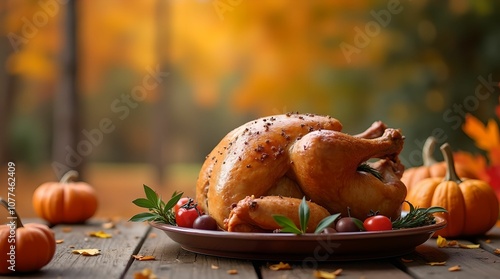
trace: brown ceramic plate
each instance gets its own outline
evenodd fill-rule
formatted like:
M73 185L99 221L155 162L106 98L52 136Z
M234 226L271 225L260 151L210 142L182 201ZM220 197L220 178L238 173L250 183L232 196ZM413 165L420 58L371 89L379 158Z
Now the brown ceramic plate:
M431 225L421 227L388 231L321 234L308 234L298 235L287 233L245 233L218 231L212 231L193 229L157 223L150 223L150 225L165 232L171 239L180 244L183 249L193 252L207 255L241 259L292 261L301 261L314 263L320 261L362 260L371 259L393 257L404 255L413 251L415 247L425 242L432 236L434 232L446 226L446 220L436 217L436 223Z

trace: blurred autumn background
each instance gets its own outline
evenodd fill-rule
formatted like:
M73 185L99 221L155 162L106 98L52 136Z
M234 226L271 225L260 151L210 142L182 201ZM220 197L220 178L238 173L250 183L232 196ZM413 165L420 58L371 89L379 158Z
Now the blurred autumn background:
M1 0L0 5L0 179L6 181L8 161L16 162L17 209L22 216L34 217L30 196L36 187L44 182L58 180L66 169L78 169L83 179L99 190L99 216L129 216L140 211L130 201L143 195L142 184L147 184L167 197L176 189L193 196L198 171L206 155L228 131L257 117L294 111L328 114L339 119L348 133L360 133L376 120L381 120L393 127L401 128L407 138L401 159L408 167L422 164L420 151L426 138L435 134L441 143L448 142L457 150L463 150L490 160L486 146L500 146L496 125L500 72L500 2L492 0L406 1L321 1L169 0ZM478 120L476 133L464 133L463 127L467 113ZM482 145L474 142L471 134L492 140ZM0 196L7 196L7 183L0 187ZM492 118L491 128L482 125Z

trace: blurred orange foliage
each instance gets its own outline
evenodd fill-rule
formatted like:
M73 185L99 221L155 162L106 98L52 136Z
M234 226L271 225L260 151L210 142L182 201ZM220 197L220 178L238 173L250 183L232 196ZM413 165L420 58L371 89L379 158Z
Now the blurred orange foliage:
M469 162L471 167L475 166L478 175L492 186L496 192L499 199L500 199L500 136L498 124L494 119L489 119L487 124L485 125L478 119L471 114L467 114L463 127L463 131L471 138L475 141L476 146L486 152L489 163L487 165L483 157L477 156L473 157L472 155L465 156L461 159ZM496 108L495 112L499 120L500 118L500 103Z
M223 10L216 5L218 1L185 1L129 0L125 5L119 0L103 1L78 1L78 66L80 83L83 94L93 93L104 81L109 70L116 68L126 68L143 75L145 67L165 63L188 79L193 89L194 98L200 106L212 107L220 100L221 88L227 79L237 78L238 82L231 94L230 103L237 110L257 110L262 114L276 112L276 104L284 101L290 105L308 103L313 111L326 114L330 108L328 103L337 99L345 91L341 84L332 90L332 80L336 80L329 69L357 68L380 64L385 58L385 49L395 41L390 38L398 35L382 29L378 37L370 41L370 47L355 55L350 64L338 44L343 41L353 42L353 30L356 26L363 27L367 21L368 10L383 7L384 1L258 1L235 1L226 3ZM57 82L59 61L65 6L57 1L7 1L4 7L8 12L3 33L17 35L18 39L14 44L17 51L10 56L8 69L11 73L41 80L52 85ZM34 25L34 35L26 41L19 38L26 38L26 25Z

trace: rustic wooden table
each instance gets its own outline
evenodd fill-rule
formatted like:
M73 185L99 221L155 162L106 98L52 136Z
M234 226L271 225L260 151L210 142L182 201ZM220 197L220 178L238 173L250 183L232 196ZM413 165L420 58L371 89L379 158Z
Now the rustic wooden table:
M5 278L174 278L267 278L318 278L313 274L317 270L331 272L341 269L341 278L500 278L500 227L496 227L483 237L466 240L457 240L463 244L480 243L479 249L469 249L456 247L438 248L434 238L417 247L413 253L400 257L377 260L320 263L317 268L304 267L300 262L289 262L292 269L273 271L268 266L278 262L238 260L196 254L184 250L161 231L144 223L116 222L115 228L103 228L104 222L93 220L84 225L60 225L53 227L57 239L63 241L57 245L57 251L51 263L38 272ZM86 256L73 253L74 249L96 248L100 250L100 255ZM90 232L103 231L111 235L111 238L101 238L89 236ZM154 256L155 260L141 261L136 259L132 255ZM455 266L460 266L460 271L448 271ZM429 265L440 261L443 265ZM152 273L149 277L145 275L148 271Z

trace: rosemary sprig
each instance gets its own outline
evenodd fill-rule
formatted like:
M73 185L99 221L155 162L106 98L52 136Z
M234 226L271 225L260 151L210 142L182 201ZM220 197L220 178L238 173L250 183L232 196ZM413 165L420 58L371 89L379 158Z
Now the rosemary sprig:
M399 218L392 222L393 228L394 229L410 228L417 227L434 224L435 220L433 213L444 212L448 211L442 207L434 206L427 208L415 208L409 201L404 201L409 205L410 209L408 213L404 216Z
M362 163L357 167L357 171L361 172L365 172L371 174L381 181L383 181L383 177L379 171L372 167L367 163Z
M148 212L139 213L131 217L129 221L135 222L152 221L176 225L174 213L172 209L182 196L184 192L174 192L170 200L166 203L162 200L160 196L152 189L146 185L143 185L146 198L139 198L132 201L135 205L143 208L147 208Z
M307 227L308 222L310 217L310 210L307 204L305 197L303 197L298 209L300 228L297 227L293 221L289 218L283 215L276 214L272 216L278 225L279 225L283 228L279 232L284 232L293 233L298 235L306 233ZM317 234L322 232L326 228L332 224L341 214L339 213L326 217L319 222L314 232Z

